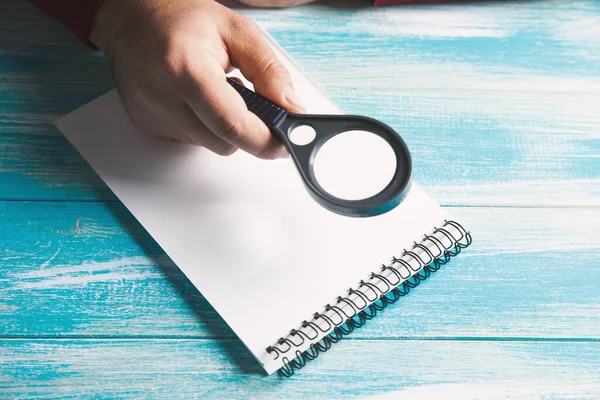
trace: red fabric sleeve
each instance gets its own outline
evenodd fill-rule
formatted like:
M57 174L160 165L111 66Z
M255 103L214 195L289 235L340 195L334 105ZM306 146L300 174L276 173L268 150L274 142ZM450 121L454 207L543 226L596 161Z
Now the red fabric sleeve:
M103 0L29 0L35 5L46 13L52 16L61 22L81 39L85 43L91 47L95 47L89 40L89 33L96 13Z

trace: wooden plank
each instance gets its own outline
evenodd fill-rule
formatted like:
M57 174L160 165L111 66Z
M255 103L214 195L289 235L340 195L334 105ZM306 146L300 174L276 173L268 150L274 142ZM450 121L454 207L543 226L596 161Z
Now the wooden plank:
M350 88L354 94L363 87L387 93L398 89L448 91L496 90L541 91L548 93L598 93L600 73L600 45L597 40L599 30L600 4L593 0L563 2L557 1L535 2L484 2L477 4L453 4L376 8L364 7L364 1L347 1L344 6L334 10L327 4L277 10L272 13L259 9L242 10L244 14L255 19L280 41L287 43L286 49L296 59L310 61L302 64L309 74L326 78L316 80L329 89L341 94ZM311 50L307 51L305 39L310 39Z
M503 102L515 110L492 122L485 118L464 119L464 115L473 104L462 96L454 95L432 96L413 96L414 107L400 112L394 117L405 126L399 130L404 133L413 154L416 181L422 184L441 203L447 205L585 206L600 205L600 114L589 112L589 120L570 118L562 119L569 127L557 127L555 132L548 132L548 125L553 123L553 112L550 106L534 118L529 114L533 111L525 107L525 102L542 103L546 95L538 93L534 95L490 96L489 102ZM5 150L0 161L0 184L4 189L0 195L1 199L62 199L115 200L114 196L64 138L10 133L0 137L0 144ZM580 96L561 96L560 102L594 104L600 109L600 95L584 98ZM443 111L450 105L464 110ZM438 142L432 147L431 140Z
M7 337L41 336L124 337L234 337L232 332L124 208L120 203L72 203L0 202L0 321L0 335ZM599 210L594 209L449 208L450 213L472 231L475 241L472 246L411 294L354 333L352 337L407 337L600 338L600 270L595 268L600 252Z
M427 398L498 398L533 399L596 398L600 390L600 343L546 342L415 341L360 340L340 342L326 354L311 362L291 379L263 375L252 358L238 341L180 340L1 340L0 345L0 392L9 398L58 397L101 397L214 398L326 398L385 396L390 399Z
M2 150L0 156L0 199L7 199L64 200L71 199L95 201L99 200L118 201L112 192L65 138L56 136L25 134L3 134L0 138L0 146Z
M415 177L444 205L508 205L527 206L600 205L600 114L600 72L598 35L600 4L593 0L570 3L539 2L421 7L364 8L360 3L337 9L323 4L282 10L240 9L263 24L321 87L347 112L368 114L381 119L398 129L408 142L415 158ZM115 200L110 192L49 123L112 87L109 69L100 54L88 50L71 35L26 3L12 3L0 17L0 34L4 43L0 85L0 148L4 149L0 162L0 199Z

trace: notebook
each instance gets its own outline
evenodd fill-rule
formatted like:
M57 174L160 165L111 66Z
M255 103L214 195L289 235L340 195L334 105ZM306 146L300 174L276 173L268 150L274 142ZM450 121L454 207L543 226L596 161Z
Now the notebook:
M397 300L471 243L471 237L459 223L453 220L414 182L404 202L390 212L370 218L349 218L327 211L309 196L291 159L261 160L240 151L229 157L218 156L204 149L161 139L140 132L130 120L115 89L56 121L59 129L232 329L268 374L278 371L287 377L375 315L378 311ZM300 97L310 113L333 114L342 112L310 79L266 32L266 39L290 72Z

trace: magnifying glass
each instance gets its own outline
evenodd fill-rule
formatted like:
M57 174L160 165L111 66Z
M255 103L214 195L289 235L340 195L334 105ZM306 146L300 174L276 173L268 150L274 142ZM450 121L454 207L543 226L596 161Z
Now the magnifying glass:
M411 157L407 146L398 133L386 124L368 117L351 115L332 115L296 114L282 108L230 78L226 79L243 98L249 110L258 116L269 128L276 137L282 141L295 164L306 187L313 199L328 210L341 215L352 217L366 217L380 215L393 209L405 198L410 188L412 172ZM335 187L335 183L326 185L330 190L323 188L328 176L319 172L319 161L329 155L329 164L335 164L336 150L341 148L341 138L365 132L378 143L379 147L383 144L383 150L395 158L395 168L383 187L375 193L361 198L330 189ZM371 167L361 163L361 153L364 149L358 142L351 150L357 160L351 159L351 167L345 173L344 180L351 183L360 172ZM383 176L376 173L371 181L376 181ZM308 131L308 135L297 134Z

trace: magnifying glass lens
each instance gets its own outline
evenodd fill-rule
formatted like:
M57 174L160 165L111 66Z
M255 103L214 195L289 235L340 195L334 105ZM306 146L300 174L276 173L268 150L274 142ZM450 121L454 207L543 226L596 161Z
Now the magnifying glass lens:
M313 166L316 179L325 191L338 198L346 200L362 200L373 196L381 192L391 181L395 173L397 160L394 151L388 142L379 136L367 131L354 130L341 133L333 137L323 144L317 152Z

